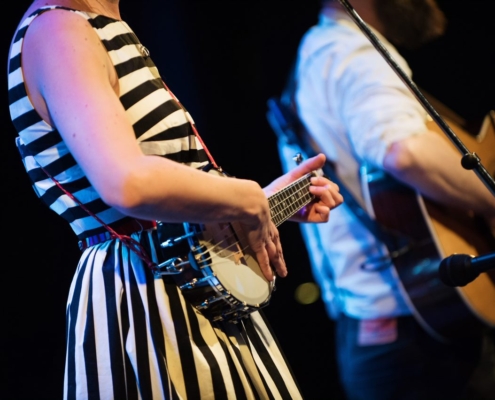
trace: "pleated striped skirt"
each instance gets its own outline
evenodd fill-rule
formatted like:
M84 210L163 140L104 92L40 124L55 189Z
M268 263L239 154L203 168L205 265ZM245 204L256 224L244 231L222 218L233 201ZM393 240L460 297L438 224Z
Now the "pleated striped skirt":
M119 240L113 239L86 249L83 253L71 286L67 307L67 347L64 386L64 399L194 399L300 399L301 395L289 367L261 313L255 312L238 324L223 322L210 322L194 309L183 297L179 288L167 279L157 279L142 260ZM156 230L131 235L142 244L150 255L158 262Z

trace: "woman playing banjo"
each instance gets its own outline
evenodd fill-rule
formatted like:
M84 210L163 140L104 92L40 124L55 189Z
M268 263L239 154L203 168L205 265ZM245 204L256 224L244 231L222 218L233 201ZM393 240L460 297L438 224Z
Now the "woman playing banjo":
M200 169L214 162L196 132L192 119L161 79L150 57L131 29L120 17L118 0L35 0L24 15L13 40L9 58L9 91L11 116L18 133L17 144L37 195L72 226L83 251L71 285L67 305L67 349L64 386L64 399L179 398L301 398L299 390L277 344L258 310L249 313L237 323L210 320L187 301L173 278L155 272L162 261L157 220L163 224L188 222L199 224L237 223L266 281L272 282L274 271L283 278L287 273L277 229L273 222L267 197L323 166L325 159L323 154L308 160L264 189L251 180L226 178ZM323 177L314 176L305 188L313 200L290 219L308 222L327 222L331 209L343 202L337 186Z

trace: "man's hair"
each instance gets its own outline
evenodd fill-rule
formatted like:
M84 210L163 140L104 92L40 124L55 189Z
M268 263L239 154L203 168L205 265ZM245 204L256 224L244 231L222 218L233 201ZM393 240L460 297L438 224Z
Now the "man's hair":
M444 33L446 25L446 19L444 14L438 6L435 0L374 0L376 13L383 25L384 35L394 44L405 48L412 49L416 48L440 36Z
M410 49L416 48L440 36L444 33L446 25L446 19L444 14L437 5L436 0L368 0L373 4L375 12L382 23L385 37L395 45ZM322 6L339 3L339 0L321 0Z

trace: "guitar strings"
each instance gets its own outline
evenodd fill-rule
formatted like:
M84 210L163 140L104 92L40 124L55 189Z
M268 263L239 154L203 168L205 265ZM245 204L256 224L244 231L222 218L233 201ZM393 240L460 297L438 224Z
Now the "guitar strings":
M246 243L247 239L244 230L236 231L231 224L227 224L226 227L219 231L220 235L227 229L233 233L223 237L223 239L215 243L210 240L203 240L206 245L206 250L197 254L200 258L210 251L218 253L222 252L229 252L228 256L223 258L226 263L242 256L246 259L253 257L245 251L249 249L249 245L242 245L242 242ZM270 211L275 211L272 215L272 219L276 226L277 226L292 216L304 206L311 202L313 196L309 194L308 187L311 185L309 181L310 173L304 177L283 189L274 196L269 197L269 201L282 194L288 191L301 182L305 181L304 186L299 186L292 196L305 190L305 194L297 200L302 203L298 207L294 208L294 204L287 206L284 201L278 203L274 205L270 205ZM211 262L214 257L210 256L201 260L204 262ZM277 224L274 219L282 216L282 220ZM235 241L224 247L225 243L227 243L234 237ZM287 209L291 212L286 213ZM222 262L218 261L217 264ZM232 250L236 248L238 250Z

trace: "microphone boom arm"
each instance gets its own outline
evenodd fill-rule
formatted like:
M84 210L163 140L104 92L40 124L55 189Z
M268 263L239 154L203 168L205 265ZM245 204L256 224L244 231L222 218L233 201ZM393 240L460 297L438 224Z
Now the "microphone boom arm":
M381 55L412 93L430 116L453 143L462 155L461 164L466 170L474 170L478 176L495 197L495 180L482 164L480 159L476 153L471 153L464 144L445 121L438 113L414 83L400 67L377 37L361 18L347 0L338 0L349 15Z

